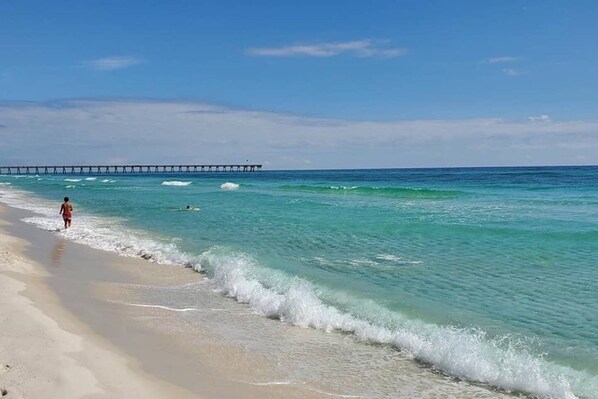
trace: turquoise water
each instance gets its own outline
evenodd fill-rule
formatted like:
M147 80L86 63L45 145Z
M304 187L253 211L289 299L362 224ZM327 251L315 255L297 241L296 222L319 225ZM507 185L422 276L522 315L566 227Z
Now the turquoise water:
M40 215L29 220L46 229L61 226L56 214L63 196L70 195L75 207L73 230L62 234L100 248L188 266L207 274L225 294L251 305L257 313L302 326L350 332L365 341L392 345L438 370L466 379L544 397L598 397L598 167L549 167L541 168L493 168L308 171L266 171L255 173L148 176L100 176L85 181L86 176L0 177L0 200L14 204L18 201ZM37 200L23 200L22 190L34 193ZM185 212L186 204L199 209Z

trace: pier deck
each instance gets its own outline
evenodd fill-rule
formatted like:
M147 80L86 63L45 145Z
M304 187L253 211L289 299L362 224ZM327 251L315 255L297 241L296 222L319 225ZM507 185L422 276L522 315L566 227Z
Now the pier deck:
M0 166L0 175L67 175L80 174L84 175L89 174L99 175L104 174L149 174L190 173L215 172L255 172L261 170L262 164L214 164L200 165L196 164L192 165L160 165L152 164L150 165L132 164L130 165L80 165L58 166L49 166L45 165L39 166Z

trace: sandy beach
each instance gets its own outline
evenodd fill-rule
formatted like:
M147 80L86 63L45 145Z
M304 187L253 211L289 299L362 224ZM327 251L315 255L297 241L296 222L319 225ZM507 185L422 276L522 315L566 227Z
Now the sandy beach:
M295 326L258 315L246 304L237 302L217 291L204 275L178 265L161 264L92 248L23 221L32 214L28 211L2 205L0 216L0 386L7 398L80 398L84 397L171 398L420 398L456 397L463 398L505 398L505 393L470 384L424 367L391 347L367 345L351 336Z
M22 211L2 206L0 230L0 386L3 398L97 398L104 397L151 398L227 398L330 397L318 393L274 383L251 383L266 375L276 375L266 360L248 356L242 349L223 344L217 337L206 331L199 337L195 328L193 344L180 335L148 328L147 320L169 327L169 318L173 312L163 308L139 305L131 306L135 301L127 286L167 286L190 283L204 277L181 268L163 268L140 259L128 259L73 243L19 221Z
M61 306L59 298L47 287L48 273L43 266L27 258L24 253L29 243L6 233L4 229L9 223L2 221L0 237L0 320L0 362L2 367L0 377L0 387L4 398L31 398L54 397L74 398L85 397L194 397L190 393L171 384L156 379L140 369L136 361L119 351L79 321ZM6 208L2 208L2 216L6 215Z

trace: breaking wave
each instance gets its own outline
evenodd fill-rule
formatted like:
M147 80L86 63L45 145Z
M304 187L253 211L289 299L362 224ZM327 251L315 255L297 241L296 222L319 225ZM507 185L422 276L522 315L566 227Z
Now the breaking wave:
M221 185L220 188L224 190L235 190L239 189L239 184L234 183L230 182L226 182Z
M187 186L191 184L191 181L164 181L160 184L162 185L167 186Z

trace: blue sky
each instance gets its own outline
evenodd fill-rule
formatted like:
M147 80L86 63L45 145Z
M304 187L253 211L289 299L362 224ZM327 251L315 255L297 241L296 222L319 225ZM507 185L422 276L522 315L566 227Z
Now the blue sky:
M581 122L585 128L568 132L578 148L597 145L597 133L591 130L598 111L598 4L593 1L472 1L317 1L286 2L280 1L0 1L0 127L0 134L11 139L0 145L0 154L15 161L29 158L23 153L17 157L19 138L44 129L43 112L28 119L43 118L28 126L13 119L15 112L24 113L23 100L29 104L27 109L44 108L46 115L59 108L82 106L76 99L99 101L104 105L111 102L119 111L93 106L94 112L125 112L120 99L138 103L197 104L220 107L237 117L252 109L267 118L298 116L311 127L313 119L360 124L364 122L394 124L410 121L448 121L447 128L460 121L480 121L478 131L491 119L543 127L534 134L546 135L547 156L504 160L504 163L598 163L597 156L573 153L559 158L563 138L550 142L545 124ZM440 166L484 163L472 156L459 158L450 148L460 148L456 132L446 132L452 141L445 147L434 144L436 161L427 166ZM284 162L280 151L278 160L272 157L272 167L298 167L295 161L315 167L328 166L314 153L311 159ZM85 135L102 133L89 125L67 140L85 145ZM374 152L370 161L363 159L358 166L393 166L392 157L382 162ZM120 128L143 140L143 133L126 124L127 114L123 113ZM246 123L247 132L259 141L262 133ZM377 131L362 131L376 143ZM47 126L59 126L60 118L57 114ZM502 165L503 160L489 158L485 162ZM340 146L330 137L331 148ZM67 117L62 124L76 123ZM580 134L585 146L578 146ZM266 152L255 157L268 158Z

